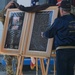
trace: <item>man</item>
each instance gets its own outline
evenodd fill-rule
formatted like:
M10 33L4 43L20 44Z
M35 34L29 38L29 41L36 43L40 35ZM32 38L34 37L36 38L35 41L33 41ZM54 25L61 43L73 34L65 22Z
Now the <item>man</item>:
M4 25L5 17L4 15L6 11L8 8L17 8L23 11L30 12L35 12L46 9L46 8L50 6L50 4L46 4L33 6L29 7L25 7L22 5L20 5L14 1L10 1L0 13L0 22L1 20ZM13 57L8 55L9 56L5 55L6 65L6 69L7 75L15 75L12 67L12 63ZM34 65L33 67L35 67Z
M13 72L12 61L14 57L12 56L6 55L4 56L6 63L6 75L15 75L15 74L14 70ZM10 8L16 8L16 6L15 6L13 1L10 1L0 13L0 20L4 25L5 18L5 14L7 9Z
M56 74L59 75L74 75L74 71L75 57L75 16L71 14L70 13L71 9L71 5L69 1L62 1L59 8L61 17L55 19L54 23L52 25L47 31L43 33L43 36L49 38L54 38L54 42L56 49Z

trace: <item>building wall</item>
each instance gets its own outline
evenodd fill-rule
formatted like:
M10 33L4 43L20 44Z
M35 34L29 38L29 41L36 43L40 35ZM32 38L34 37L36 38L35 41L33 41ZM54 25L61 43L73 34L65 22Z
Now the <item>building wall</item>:
M0 0L0 10L2 10L8 3L9 2L12 0ZM13 0L16 1L18 0Z
M31 0L17 0L17 2L21 5L27 6L31 6Z
M40 4L44 4L48 2L48 0L39 0L39 4L42 5Z
M4 0L0 0L0 10L1 10L5 7L6 3L6 1Z

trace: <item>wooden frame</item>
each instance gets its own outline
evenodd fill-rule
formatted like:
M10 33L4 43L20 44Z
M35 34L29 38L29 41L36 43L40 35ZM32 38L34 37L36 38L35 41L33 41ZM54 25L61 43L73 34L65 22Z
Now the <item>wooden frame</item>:
M47 40L47 42L45 43L46 46L44 46L44 44L43 45L39 45L40 43L44 43L43 41L45 41L45 37L44 40L42 40L43 38L42 39L38 37L41 37L41 32L44 32L44 30L47 30L45 29L43 30L43 28L46 28L46 25L47 25L47 28L49 26L52 25L53 22L53 23L55 18L57 17L57 14L58 14L58 7L57 6L50 6L50 7L48 7L47 9L35 13L29 13L29 15L30 16L28 20L28 23L27 23L27 30L26 31L27 31L26 35L25 35L24 48L23 49L24 49L24 51L23 54L24 56L28 56L31 57L32 55L33 57L41 57L44 58L44 57L50 57L51 51L52 50L53 38ZM46 47L43 49L41 48L41 46ZM43 30L43 31L41 31L39 29L42 28L41 30ZM43 22L39 20L42 20L43 19ZM35 48L35 46L38 48ZM43 15L41 16L41 14ZM33 44L35 44L33 45ZM34 45L36 45L34 46ZM42 17L42 18L41 18ZM38 20L37 19L38 19ZM40 31L40 32L39 31ZM39 41L40 40L40 41ZM42 41L41 40L42 40ZM41 41L41 42L40 42ZM38 45L37 45L38 44ZM40 48L39 47L40 47Z
M18 9L8 9L6 13L6 16L5 21L3 34L2 38L1 47L1 52L0 50L1 54L13 55L17 55L22 53L22 47L24 39L25 29L26 31L26 24L25 26L27 19L26 21L27 17L27 14L25 12L21 11Z

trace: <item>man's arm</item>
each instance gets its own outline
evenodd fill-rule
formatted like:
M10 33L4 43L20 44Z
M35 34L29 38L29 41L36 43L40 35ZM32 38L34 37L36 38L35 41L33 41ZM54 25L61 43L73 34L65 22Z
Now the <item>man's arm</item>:
M37 5L29 7L25 7L22 5L19 6L19 9L26 12L37 12L41 10L43 10L49 7L50 6L52 5L48 4L44 4L42 5Z
M37 12L41 10L43 10L49 7L49 6L53 6L50 4L45 4L32 6L26 7L22 5L20 5L16 2L14 1L10 1L12 2L9 2L7 6L4 8L6 9L10 7L11 8L17 8L23 11L28 12Z
M60 19L56 18L54 22L46 31L42 33L42 36L48 38L52 38L56 35L57 31L61 26L60 25L60 21L61 23Z

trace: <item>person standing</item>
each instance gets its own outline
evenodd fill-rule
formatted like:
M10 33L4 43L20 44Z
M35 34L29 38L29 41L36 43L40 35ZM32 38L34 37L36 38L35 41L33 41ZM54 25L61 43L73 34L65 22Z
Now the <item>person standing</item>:
M26 12L35 12L46 9L47 8L52 5L48 4L38 5L27 7L22 6L24 5L19 5L18 3L14 1L10 1L0 13L0 22L1 20L4 25L5 18L4 14L5 14L7 9L10 8L18 8L18 9L23 11ZM12 67L12 61L14 57L13 56L5 55L4 58L5 56L6 64L6 69L7 75L15 75ZM35 63L34 66L32 68L36 67L35 66Z
M5 55L4 58L6 62L6 75L15 75L14 70L13 72L12 62L13 58L17 58L16 57L8 55ZM0 20L2 23L4 27L5 15L5 14L8 8L17 8L14 6L14 2L12 1L10 1L0 13Z
M75 57L75 16L70 13L71 9L71 5L69 1L63 0L65 1L62 1L59 8L60 12L60 14L61 16L55 19L54 23L52 25L48 30L41 34L43 37L50 38L54 38L54 42L56 50L56 75L74 75L74 71Z

